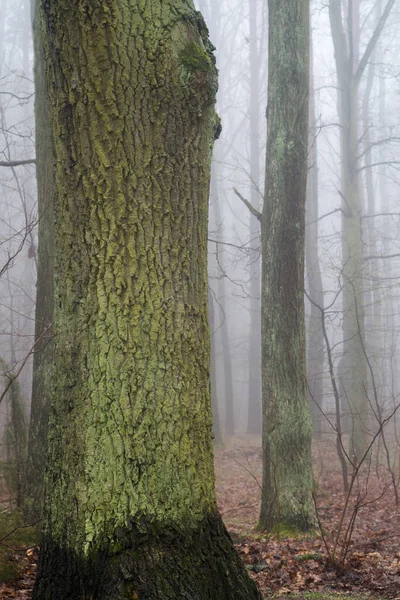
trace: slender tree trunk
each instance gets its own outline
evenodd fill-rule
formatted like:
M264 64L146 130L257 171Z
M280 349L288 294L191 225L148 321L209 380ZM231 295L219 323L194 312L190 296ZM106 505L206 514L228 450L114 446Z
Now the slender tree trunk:
M388 0L380 20L373 33L360 60L359 57L359 0L350 0L348 5L347 34L343 22L341 11L341 3L336 0L330 0L329 9L331 29L334 46L338 85L338 111L340 124L341 164L343 295L343 357L341 362L342 384L344 395L347 399L352 419L352 427L350 443L350 452L356 461L362 458L367 447L367 437L369 429L368 400L365 392L367 385L367 364L364 351L365 343L365 323L362 244L361 237L361 215L360 186L358 168L359 89L360 80L378 40L395 0Z
M260 526L269 530L290 528L305 531L313 526L314 520L312 495L313 483L311 456L311 443L312 427L309 411L306 384L306 358L304 312L304 258L306 183L308 163L309 35L309 1L283 2L279 0L269 0L269 43L268 122L265 201L262 219L262 368L263 400L263 475Z
M17 378L13 380L9 390L10 422L10 466L13 470L12 476L12 480L14 484L16 496L16 503L18 508L22 507L24 493L23 493L25 477L27 442L27 426L25 409L23 397L21 391L20 381ZM16 354L14 333L16 329L14 323L14 300L11 286L9 269L7 270L6 275L10 300L10 313L9 318L11 335L10 338L10 365L12 365L12 369L4 369L11 375L14 368L17 363Z
M233 376L228 319L225 267L224 252L219 252L218 245L216 250L218 255L217 264L217 294L223 320L219 328L223 362L224 386L224 398L225 416L224 431L227 436L234 436L235 432L234 398L233 383ZM217 228L222 228L223 223L221 213L221 199L219 194L217 169L218 159L218 155L212 166L213 175L212 180L212 195L215 224Z
M260 235L260 222L253 214L249 213L250 225L249 229L251 246L255 252L251 253L248 267L250 280L250 320L249 343L249 387L247 432L251 434L261 434L261 406L261 313L260 290L260 259L257 251ZM250 200L253 207L260 211L260 121L259 117L260 99L260 58L258 46L257 13L258 0L249 0L249 36L250 58L250 176L251 182Z
M4 49L4 35L6 19L7 11L8 3L7 5L7 0L0 0L0 14L2 15L2 19L0 19L0 42L1 58L3 59L5 47ZM0 64L0 74L2 73L3 65L1 59Z
M217 290L218 288L218 297L222 308L224 321L221 327L220 337L222 346L224 370L224 382L225 404L225 434L229 436L234 436L235 434L234 396L233 385L233 375L231 354L229 330L228 326L225 278L221 277L218 281Z
M397 336L394 316L396 311L393 299L393 294L388 290L384 295L383 304L384 318L383 322L384 334L383 338L384 358L384 370L383 375L384 389L383 391L385 404L394 406L397 401L399 390L397 375L399 371L398 366ZM384 164L379 167L379 194L381 202L381 208L383 212L390 212L392 208L390 200L390 192L388 188L388 166ZM388 107L386 95L386 81L385 77L380 77L379 82L379 126L384 129L387 127L387 120L386 115ZM383 240L383 250L385 255L390 254L392 249L390 241L391 233L396 235L393 230L393 219L390 217L385 217L384 226L386 234ZM390 279L395 273L389 260L385 266L385 275ZM383 42L379 50L379 54L378 61L382 61L385 53L385 46ZM377 13L382 16L382 0L377 0Z
M9 387L7 395L3 400L3 404L9 409L10 419L7 424L6 422L4 436L2 441L6 451L7 472L6 481L7 485L15 495L15 501L18 508L22 507L23 495L23 488L26 464L26 451L27 429L23 398L19 381L15 377ZM11 357L10 364L0 357L0 377L1 383L5 382L6 386L10 383L9 378L12 374L12 367L9 365L15 365L15 354L11 335ZM2 409L3 414L7 414L8 410L4 411L4 405Z
M52 335L51 326L53 319L53 261L54 257L53 222L54 180L53 176L52 137L50 126L50 115L46 87L43 50L39 29L39 19L38 6L32 1L32 15L34 19L35 85L36 156L37 192L38 198L39 234L37 281L35 326L35 337L36 343L33 361L33 375L27 463L24 504L25 519L29 522L38 522L42 516L44 475L46 452L47 426L52 383L51 372L52 348Z
M256 599L260 596L237 556L216 508L212 454L207 297L207 224L210 163L215 123L216 72L204 22L191 3L178 0L122 0L40 1L55 164L55 256L54 349L52 402L49 425L44 532L33 600L124 599Z
M359 129L358 83L354 76L358 63L357 40L356 29L358 20L353 17L352 26L349 25L349 38L353 53L349 52L348 64L345 72L339 75L339 110L342 164L342 250L343 272L343 322L344 354L348 371L346 391L352 420L350 447L351 454L359 459L363 456L367 443L368 421L368 403L365 391L367 386L367 367L363 347L365 343L364 291L363 276L363 260L361 234L361 209L357 154Z
M212 294L209 289L208 295L209 315L210 337L210 373L211 395L211 399L213 422L213 436L214 444L221 444L223 440L222 437L221 428L218 405L217 369L216 359L215 336L215 319L214 302Z
M322 279L318 254L318 177L317 150L317 133L313 79L313 49L312 38L310 35L310 90L309 113L309 169L307 181L307 209L306 214L307 218L306 237L306 271L309 294L315 304L310 303L310 313L308 323L308 334L307 373L310 411L313 425L313 435L317 438L321 437L323 420L322 415L324 361L324 340L321 322L321 312L318 306L323 308L324 302Z
M382 405L381 399L384 365L384 349L382 341L382 317L381 308L382 304L381 291L381 273L380 264L373 264L374 261L368 261L366 267L368 287L365 294L366 312L365 310L366 350L370 364L373 370L374 383L378 396L377 401ZM370 107L371 103L371 94L374 86L375 74L375 65L371 62L368 72L367 84L364 93L362 106L363 126L363 136L365 152L365 165L373 164L373 156L370 131L371 127ZM373 217L376 213L376 194L372 169L368 167L365 172L365 183L366 195L365 212L366 216ZM378 255L377 236L374 218L368 218L364 221L363 228L368 254ZM368 393L370 399L374 398L374 388L369 380ZM379 423L375 423L376 428ZM378 21L380 14L378 12ZM368 378L371 379L371 373Z
M357 155L358 133L358 82L355 77L358 60L356 37L354 30L356 23L353 10L349 7L347 41L342 23L342 17L338 3L332 0L330 4L330 16L332 35L334 42L338 84L338 110L340 126L341 160L342 236L343 290L343 355L340 365L340 375L342 396L345 400L344 407L351 413L350 454L361 459L365 451L368 420L367 400L365 390L367 383L367 374L365 357L363 352L364 322L363 260L361 238L361 212Z

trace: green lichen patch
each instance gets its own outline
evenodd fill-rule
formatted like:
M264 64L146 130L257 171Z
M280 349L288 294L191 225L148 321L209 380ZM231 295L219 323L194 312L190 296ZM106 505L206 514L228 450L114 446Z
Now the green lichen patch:
M189 73L193 73L197 71L206 72L210 72L213 67L211 60L206 51L198 44L192 40L186 43L180 54L181 63Z
M299 562L306 562L312 560L319 562L323 562L324 558L324 557L321 553L317 552L312 552L310 553L306 553L298 554L294 556L294 560L298 561Z

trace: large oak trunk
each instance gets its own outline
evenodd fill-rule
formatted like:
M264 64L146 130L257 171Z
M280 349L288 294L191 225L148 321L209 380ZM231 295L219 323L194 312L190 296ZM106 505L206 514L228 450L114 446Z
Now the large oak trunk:
M199 598L258 598L258 592L238 560L216 509L212 452L207 295L207 222L210 163L213 140L218 125L214 110L217 77L206 25L191 3L178 0L101 0L41 0L41 21L46 64L55 166L55 246L54 348L52 402L49 421L48 458L45 486L45 520L43 541L34 599Z

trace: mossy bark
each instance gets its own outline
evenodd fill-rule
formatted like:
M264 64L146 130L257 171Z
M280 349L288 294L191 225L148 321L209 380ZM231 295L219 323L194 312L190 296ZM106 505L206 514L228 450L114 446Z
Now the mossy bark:
M265 200L262 219L262 372L263 398L263 476L260 527L269 530L309 530L314 524L312 493L313 483L311 456L311 440L312 428L307 396L304 309L304 256L308 129L309 62L309 3L305 0L290 2L269 0L269 70L267 118L268 127Z
M210 162L216 120L214 109L217 78L206 26L190 2L174 0L117 0L41 1L41 19L55 156L55 272L53 385L48 440L48 463L46 472L44 536L34 599L204 598L258 598L258 592L240 564L216 510L212 453L207 300L207 226Z
M39 224L39 234L35 332L36 345L33 360L33 373L27 463L24 497L24 515L26 522L34 523L41 519L43 506L43 493L48 416L50 403L52 346L51 348L52 333L51 326L53 318L53 197L54 192L52 138L50 126L50 117L46 86L43 50L39 28L38 4L32 0L32 8L35 56L35 111L36 133L36 164Z

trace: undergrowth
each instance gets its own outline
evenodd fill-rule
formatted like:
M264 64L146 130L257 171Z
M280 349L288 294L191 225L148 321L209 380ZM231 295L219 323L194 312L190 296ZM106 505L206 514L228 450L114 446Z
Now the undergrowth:
M21 577L25 566L22 559L27 550L38 543L38 535L34 527L24 524L21 512L17 510L4 510L0 512L0 582L6 582L15 581Z

